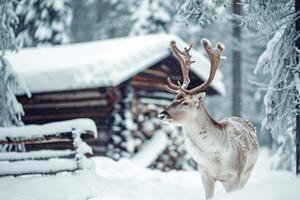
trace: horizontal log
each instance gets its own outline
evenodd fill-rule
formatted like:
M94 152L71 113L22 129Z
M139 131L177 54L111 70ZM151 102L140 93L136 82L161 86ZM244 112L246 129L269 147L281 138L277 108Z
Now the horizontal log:
M152 92L159 92L166 91L165 85L166 87L167 83L161 82L150 82L146 80L142 81L134 81L133 79L132 84L137 91L140 90L142 90ZM216 94L215 90L211 87L207 88L203 91L205 92L209 95L211 95ZM200 84L194 83L192 84L190 84L189 88L193 88L201 84L199 83ZM175 78L174 80L176 80Z
M37 144L50 143L67 142L71 142L74 140L72 132L66 132L62 133L58 133L55 135L46 135L40 138L41 137L36 138L38 137L25 138L27 137L21 138L13 138L7 137L6 140L0 140L0 144L6 144L13 145L22 143L23 144ZM83 130L80 136L83 140L87 139L94 138L94 133L91 131L87 130Z
M158 70L163 72L166 73L170 73L171 70L169 66L172 66L170 62L168 61L162 61L164 62L160 62L156 64L149 68L148 69L154 70Z
M26 96L18 96L18 100L24 104L31 104L34 102L39 102L43 103L44 102L54 102L61 101L65 102L74 101L93 100L106 99L106 92L102 93L97 87L97 90L91 90L93 91L87 90L77 90L70 92L71 91L53 92L43 93L37 94L33 94L31 98L29 98Z
M20 161L8 162L4 161L0 162L0 176L16 176L20 175L39 174L53 174L61 172L69 171L70 172L78 170L78 164L75 159L71 159L61 158L60 159L38 160L32 160Z
M99 100L90 100L66 102L58 102L48 103L50 102L40 103L36 102L33 104L25 104L23 105L24 109L39 108L50 108L54 109L67 108L80 108L99 107L105 107L109 104L106 99L101 100L97 99Z
M44 119L42 118L34 120L27 120L24 118L23 117L23 121L26 125L29 124L43 124L52 122L56 122L58 120L56 119ZM98 128L105 126L106 126L106 121L107 123L108 118L104 117L106 118L101 118L97 117L97 118L92 117L88 117L91 119L95 122L98 130L98 133L100 129ZM67 118L64 120L74 119L74 117L72 118Z
M148 79L154 81L160 80L164 80L168 77L171 76L166 74L162 75L163 74L159 75L150 73L142 73L140 74L139 74L133 77L132 80L141 79Z
M18 101L22 103L23 104L29 104L27 105L38 103L38 104L49 103L53 103L62 102L64 103L73 102L92 101L99 100L105 100L108 98L104 97L86 98L85 97L81 98L70 98L64 99L64 97L58 98L50 98L50 94L49 97L49 98L42 99L38 99L33 96L29 99L21 98L23 99L19 98L18 97Z
M140 101L141 104L143 104L147 105L152 104L160 106L166 106L170 105L171 101L170 100L166 100L160 99L159 100L157 99L145 98L141 98Z
M150 92L142 90L139 90L136 94L136 95L138 99L143 98L161 99L169 100L173 100L175 96L175 95L170 93L166 91L160 92Z
M136 88L137 92L142 91L142 92L153 93L165 92L168 91L164 88L160 89L156 88L150 88L152 87L147 88L145 87L141 87L137 86ZM137 96L139 99L139 94ZM155 98L154 96L153 98Z
M25 145L25 146L26 151L30 151L47 150L64 150L68 149L70 150L74 150L74 146L73 142L69 142L63 141L65 142L60 141L59 142L45 143L37 143L31 144L29 143Z
M70 100L77 99L82 99L97 98L97 99L106 97L106 93L102 93L98 90L94 90L96 91L76 91L70 92L56 93L50 94L52 93L39 94L35 95L35 98L41 100L47 100L51 99L60 100L67 100L72 99Z
M75 119L80 117L75 117L80 114L87 113L85 114L92 113L90 114L96 113L97 115L95 116L101 116L104 118L111 114L113 107L105 106L107 107L85 107L77 108L79 107L65 108L52 109L50 108L38 108L34 107L29 109L27 108L24 109L25 115L23 119L26 119L27 117L40 116L49 115L49 116L53 115L57 116L58 115L73 115Z
M86 112L82 113L74 113L66 114L62 113L58 115L59 114L55 114L51 115L45 113L43 116L42 112L40 115L29 115L31 114L25 115L22 119L22 120L27 122L27 123L31 121L46 120L44 121L52 120L56 121L72 119L77 118L95 118L106 119L104 118L108 115L102 113L96 112Z
M137 76L147 76L145 77L150 76L156 78L173 77L171 78L176 77L181 77L181 71L179 66L178 68L175 69L177 70L170 70L172 69L164 70L161 68L151 68L144 71L133 77L134 79Z
M158 76L159 77L165 77L169 75L169 73L163 70L159 69L149 69L145 70L142 74L146 74L149 75L149 74Z
M75 151L69 150L40 150L40 151L20 152L1 152L0 155L0 161L10 161L29 160L44 160L52 158L74 158L75 156Z
M161 78L152 78L140 76L138 76L134 77L131 81L131 82L135 81L133 82L143 82L154 83L158 83L167 84L167 77ZM175 80L177 80L176 78Z
M101 87L102 88L96 87L92 87L94 88L80 89L75 89L64 91L60 91L46 92L42 92L35 94L37 95L54 94L75 94L79 93L79 94L83 93L92 92L98 92L102 94L105 94L107 90L107 88ZM19 95L19 97L26 97L26 95Z
M163 82L159 82L143 81L136 81L132 80L132 85L136 88L144 88L146 90L148 88L152 88L154 90L165 90L165 85L167 85Z
M93 131L87 130L83 130L85 131L81 133L81 138L84 139L95 138L95 133Z
M67 138L51 138L49 139L33 139L21 140L5 141L0 141L0 144L17 145L18 144L41 144L52 143L67 142L71 142L74 140Z
M28 125L33 124L39 125L39 124L43 125L42 124L54 122L58 121L57 118L43 119L41 115L41 118L37 118L33 120L28 119L30 120L25 119L25 120L23 119L24 124ZM110 121L111 117L98 117L96 118L92 117L88 117L91 119L95 121L96 123L97 121L96 126L98 128L104 126ZM74 117L72 118L63 118L62 120L74 119Z
M43 176L46 175L54 175L64 172L71 173L75 172L79 170L79 168L75 169L68 169L58 170L54 171L54 170L47 172L42 171L32 172L25 172L27 171L16 173L4 174L0 174L0 177L11 177L9 176L19 177L31 175L36 175L34 176L39 175Z

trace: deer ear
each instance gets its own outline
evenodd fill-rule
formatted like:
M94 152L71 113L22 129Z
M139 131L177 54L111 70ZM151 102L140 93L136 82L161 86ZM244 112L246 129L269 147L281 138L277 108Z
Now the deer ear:
M197 99L201 101L202 99L203 101L206 96L206 93L205 92L201 92L196 95Z

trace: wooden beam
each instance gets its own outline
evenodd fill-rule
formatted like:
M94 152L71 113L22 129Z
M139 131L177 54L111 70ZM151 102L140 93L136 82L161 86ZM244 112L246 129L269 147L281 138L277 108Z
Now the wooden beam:
M45 119L39 118L41 119L31 120L23 120L23 121L26 125L31 124L43 124L51 122L57 122L57 119L53 118L55 119ZM107 120L107 118L92 117L88 117L91 119L95 122L97 127L102 126L104 126L100 124L102 123L105 123ZM66 118L66 120L73 119L74 119L74 117L72 118Z
M63 114L82 113L86 113L90 112L95 113L95 112L100 113L109 113L111 112L113 108L112 105L103 106L97 106L93 105L87 106L82 106L83 104L78 105L76 104L71 104L74 106L70 106L70 105L65 107L61 106L57 107L52 107L52 105L48 107L47 105L42 106L38 105L37 106L33 105L29 107L28 106L24 107L25 115L26 117L26 114L34 115L37 114Z
M150 75L154 75L158 77L168 77L169 75L170 74L166 72L161 70L155 69L148 69L144 71L144 74Z
M65 150L67 149L74 150L74 148L73 141L58 141L56 142L52 141L54 142L42 143L29 143L25 144L25 147L26 151L31 151L48 150Z
M45 160L53 158L74 158L75 156L75 152L76 151L67 149L68 150L45 150L26 152L1 152L0 155L0 161L10 161L29 160Z
M0 141L0 144L6 144L11 145L24 144L24 145L28 144L32 145L37 144L56 143L59 143L72 142L72 139L66 138L51 138L49 139L38 139L22 140L18 140L4 141Z
M23 120L29 122L29 121L46 120L56 120L56 121L69 119L80 118L98 118L102 119L106 117L107 115L102 113L96 112L86 112L84 113L72 113L66 114L62 113L58 115L59 114L52 114L50 115L46 113L44 114L31 116L31 115L24 116Z
M160 89L165 88L166 83L164 82L153 82L145 80L146 81L137 81L133 80L132 83L133 86L139 86L148 87Z
M24 104L23 107L24 109L43 108L52 108L56 109L63 108L82 108L95 107L99 107L103 106L104 108L109 105L106 99L101 99L103 100L96 99L98 100L84 100L80 101L64 102L48 102L42 103L34 102L34 104Z
M48 160L28 160L24 161L4 162L0 162L1 169L0 170L0 176L13 176L35 174L55 174L61 172L72 172L78 170L78 165L75 159L53 159Z
M24 103L29 102L29 103L33 101L45 102L62 101L60 100L67 101L72 101L76 100L80 101L81 100L104 99L106 96L106 92L100 92L100 88L93 88L95 89L79 90L71 91L51 92L43 93L33 94L31 98L29 98L25 95L19 96L17 97L19 101L24 102Z

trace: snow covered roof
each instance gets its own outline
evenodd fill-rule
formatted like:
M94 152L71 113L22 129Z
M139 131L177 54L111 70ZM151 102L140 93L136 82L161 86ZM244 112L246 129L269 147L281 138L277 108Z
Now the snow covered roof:
M126 80L156 63L171 55L169 44L171 40L175 40L179 47L184 47L189 45L175 35L157 34L155 35L150 35L134 37L128 37L91 42L65 45L22 49L17 53L11 53L7 54L7 58L14 68L24 79L32 93L70 90L97 87L116 86ZM200 52L192 50L191 53L196 62L191 66L191 70L203 80L208 79L209 69L209 62ZM217 72L215 79L212 84L212 87L221 94L225 94L225 89L222 80L221 72Z

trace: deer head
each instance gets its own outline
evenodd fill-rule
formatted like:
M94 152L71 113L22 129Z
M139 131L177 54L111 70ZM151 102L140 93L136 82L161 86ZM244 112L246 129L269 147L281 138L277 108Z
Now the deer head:
M224 59L221 55L225 48L225 47L222 43L218 43L216 47L212 48L210 42L206 39L202 39L201 42L204 49L210 61L210 71L209 78L203 83L195 88L189 89L188 88L190 82L189 75L189 69L191 64L195 62L191 60L190 51L193 45L188 48L184 48L184 51L179 50L174 40L170 44L170 46L174 55L180 63L182 74L182 83L177 80L177 84L173 83L169 77L166 79L169 85L165 88L170 92L176 94L175 98L171 104L164 111L159 114L159 118L164 121L179 126L183 126L192 120L199 111L199 107L203 105L202 104L206 95L203 91L210 85L213 80L217 70L218 65L222 59Z

